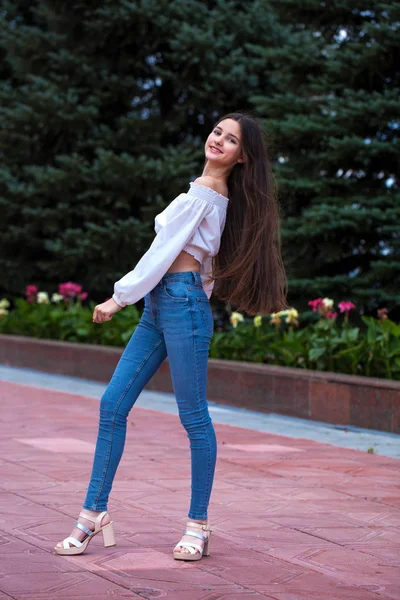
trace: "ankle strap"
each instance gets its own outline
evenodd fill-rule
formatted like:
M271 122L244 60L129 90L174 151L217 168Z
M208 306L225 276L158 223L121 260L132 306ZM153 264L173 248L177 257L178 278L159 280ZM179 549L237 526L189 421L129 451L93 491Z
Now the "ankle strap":
M203 524L190 521L188 521L186 525L186 527L195 527L204 530L210 530L210 528L208 522Z
M102 512L94 518L86 513L85 510L82 510L79 515L79 517L81 517L94 523L99 522L101 522L102 518L107 514L107 511Z

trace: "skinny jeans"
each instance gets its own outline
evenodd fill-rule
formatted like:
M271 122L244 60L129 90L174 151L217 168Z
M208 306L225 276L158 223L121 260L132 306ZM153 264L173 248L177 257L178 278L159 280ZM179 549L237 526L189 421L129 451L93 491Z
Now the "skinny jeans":
M203 289L199 272L187 271L166 274L152 291L145 296L145 307L140 321L132 336L100 401L100 414L98 434L91 477L83 507L89 510L106 511L115 474L122 456L125 443L128 416L140 393L167 356L181 424L185 428L189 442L191 457L191 497L188 518L198 520L207 519L209 502L214 476L217 452L215 431L209 414L206 396L208 353L213 330L213 321L210 303Z

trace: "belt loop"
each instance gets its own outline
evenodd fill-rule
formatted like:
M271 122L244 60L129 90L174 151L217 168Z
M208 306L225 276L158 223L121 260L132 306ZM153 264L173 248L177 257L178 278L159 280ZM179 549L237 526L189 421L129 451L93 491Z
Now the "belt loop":
M194 284L196 283L196 279L195 274L192 270L191 274L192 278L192 283Z

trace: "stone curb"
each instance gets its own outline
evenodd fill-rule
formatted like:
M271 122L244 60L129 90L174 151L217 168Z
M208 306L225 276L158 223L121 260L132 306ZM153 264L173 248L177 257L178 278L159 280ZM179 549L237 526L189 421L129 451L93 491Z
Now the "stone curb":
M396 433L400 433L400 382L381 379L242 362L210 359L207 391L210 398L219 403L267 413L270 412L342 425L348 425ZM0 335L0 363L104 382L108 382L124 349L120 348L63 342L11 335ZM173 392L167 359L145 388L169 393Z

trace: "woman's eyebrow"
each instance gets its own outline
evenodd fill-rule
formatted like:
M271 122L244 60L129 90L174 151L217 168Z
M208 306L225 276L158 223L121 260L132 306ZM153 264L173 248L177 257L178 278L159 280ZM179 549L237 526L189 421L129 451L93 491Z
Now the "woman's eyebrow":
M240 140L235 134L229 133L227 135L235 138L239 141L237 142L240 142ZM217 125L216 129L220 129L222 132L222 128L218 126Z

